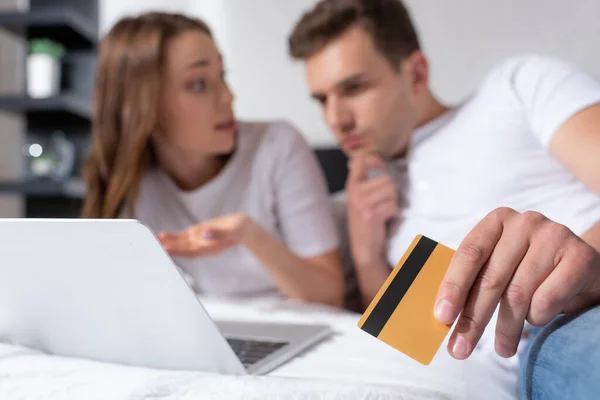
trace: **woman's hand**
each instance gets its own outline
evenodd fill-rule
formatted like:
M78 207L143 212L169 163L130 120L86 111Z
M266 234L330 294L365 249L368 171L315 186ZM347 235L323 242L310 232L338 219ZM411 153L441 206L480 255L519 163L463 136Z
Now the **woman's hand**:
M230 214L207 221L193 226L181 232L169 233L171 232L161 232L158 237L166 251L173 256L192 258L203 256L212 256L244 243L250 232L253 222L246 214Z
M303 259L293 252L281 241L245 214L230 214L195 225L181 232L171 233L166 232L160 233L158 237L166 251L171 255L188 258L216 255L238 245L242 245L249 250L269 273L282 294L290 298L305 301L331 304L340 307L343 303L343 279L339 251L333 250L327 253Z

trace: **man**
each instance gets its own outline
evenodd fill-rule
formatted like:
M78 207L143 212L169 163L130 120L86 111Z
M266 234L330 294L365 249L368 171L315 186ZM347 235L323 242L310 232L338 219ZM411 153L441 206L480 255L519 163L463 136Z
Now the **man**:
M469 357L498 307L494 350L503 358L515 355L526 320L534 326L544 326L562 312L575 312L600 303L600 109L600 84L567 64L551 58L533 55L512 58L493 69L473 96L457 107L444 106L429 89L428 63L407 10L398 0L323 0L303 16L290 35L289 44L291 57L305 61L307 79L313 98L321 104L325 120L350 159L346 188L349 237L364 307L370 302L416 234L423 234L458 249L438 294L435 314L439 321L450 323L459 318L448 343L450 353L459 360ZM580 316L600 322L600 308Z

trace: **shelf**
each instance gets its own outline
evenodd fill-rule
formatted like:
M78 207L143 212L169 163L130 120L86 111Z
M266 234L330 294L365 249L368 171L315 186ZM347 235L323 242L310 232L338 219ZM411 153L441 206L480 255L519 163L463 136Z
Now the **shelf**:
M25 204L26 214L28 218L79 218L81 215L84 200L76 198L54 197L26 197Z
M84 181L78 177L72 179L63 181L41 180L37 180L18 182L10 182L4 181L0 182L0 195L5 194L20 194L28 196L43 197L62 197L80 199L84 198L86 190Z
M25 96L17 95L0 96L0 110L25 113L37 113L62 112L81 119L89 120L91 117L91 100L82 97L74 94L65 93L58 96L46 98L33 98Z
M97 27L93 20L71 8L66 6L36 9L25 12L0 12L0 26L8 30L17 35L27 38L48 38L59 42L69 49L91 49L95 48L98 36L97 31Z

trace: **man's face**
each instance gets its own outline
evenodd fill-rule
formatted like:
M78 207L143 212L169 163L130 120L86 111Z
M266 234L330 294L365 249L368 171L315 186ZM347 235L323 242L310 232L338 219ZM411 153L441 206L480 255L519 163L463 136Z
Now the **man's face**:
M387 59L376 49L370 36L366 31L357 26L350 29L306 60L306 75L312 95L320 104L327 124L334 134L344 152L350 157L360 152L374 152L388 159L404 153L415 124L414 99L414 84L408 66L408 61L404 61L397 70L392 67Z

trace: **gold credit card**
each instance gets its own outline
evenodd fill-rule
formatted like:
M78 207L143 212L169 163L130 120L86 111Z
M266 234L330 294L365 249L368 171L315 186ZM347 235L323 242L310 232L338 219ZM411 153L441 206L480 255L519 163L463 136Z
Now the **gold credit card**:
M450 329L451 325L442 324L435 319L433 312L438 290L455 251L433 240L418 234L391 273L363 315L358 324L361 329L424 365L429 365Z

